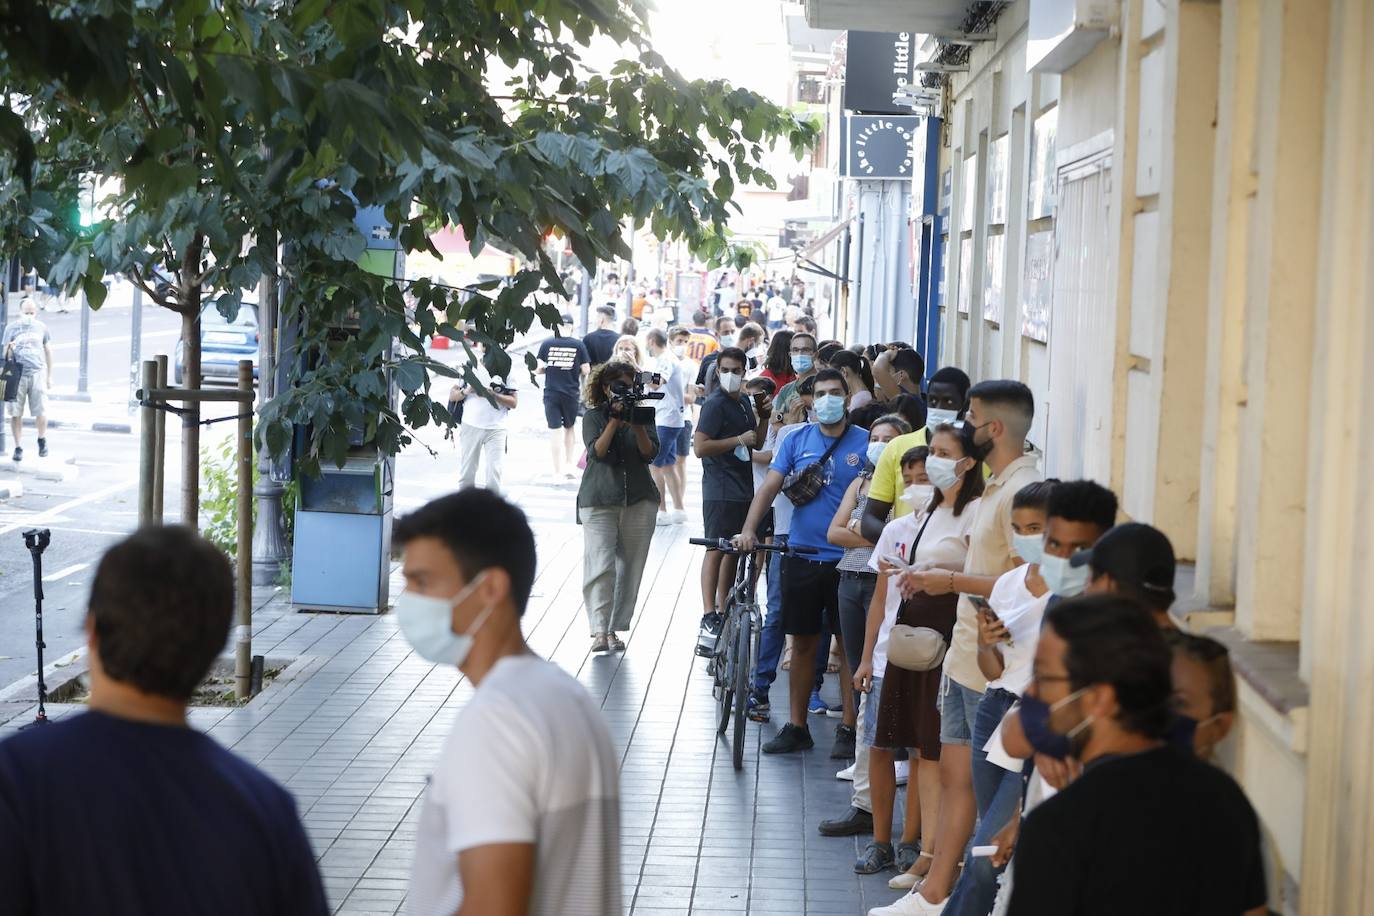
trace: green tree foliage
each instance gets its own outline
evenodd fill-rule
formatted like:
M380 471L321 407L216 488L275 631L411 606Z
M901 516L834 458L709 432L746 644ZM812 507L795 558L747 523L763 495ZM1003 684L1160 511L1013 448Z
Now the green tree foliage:
M447 418L425 395L432 373L453 373L424 355L423 339L466 321L497 375L511 369L504 347L536 321L553 326L566 293L541 244L551 230L563 236L584 265L628 255L622 225L649 225L660 238L681 238L714 263L749 258L725 240L736 187L774 184L760 164L768 147L785 142L798 155L815 140L815 127L750 92L719 81L686 81L646 42L643 0L0 0L0 86L9 91L0 110L0 250L100 306L106 273L124 273L160 304L184 314L188 336L205 302L230 315L264 272L282 271L284 321L298 327L290 385L262 410L257 433L279 454L299 426L309 430L306 466L343 460L352 426L390 453L409 442L408 430ZM508 286L456 290L419 282L404 288L357 266L366 241L354 222L357 203L381 207L405 250L433 250L428 237L440 227L459 226L475 252L490 241L520 255L528 265ZM81 227L75 201L94 178L117 179L108 217ZM593 41L618 43L625 56L607 73L592 73L580 56ZM381 373L392 372L404 395L393 409ZM289 243L280 266L275 256L274 238Z

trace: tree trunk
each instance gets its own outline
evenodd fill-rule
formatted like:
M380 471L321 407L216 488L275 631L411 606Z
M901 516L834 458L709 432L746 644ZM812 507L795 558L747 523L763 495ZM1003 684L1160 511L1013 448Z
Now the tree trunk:
M199 389L202 383L201 364L201 287L192 283L201 270L202 241L198 239L187 248L181 271L181 290L183 361L183 386L188 389ZM200 402L183 402L185 412L182 417L182 523L199 532L199 484Z

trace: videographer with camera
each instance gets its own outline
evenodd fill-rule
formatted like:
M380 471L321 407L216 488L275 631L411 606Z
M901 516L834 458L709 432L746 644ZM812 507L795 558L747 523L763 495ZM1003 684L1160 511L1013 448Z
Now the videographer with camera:
M662 393L646 391L637 368L615 358L592 371L585 392L586 411L582 426L588 461L577 496L578 520L584 529L584 601L588 613L593 653L625 650L619 634L628 631L655 526L660 495L648 468L660 451L653 407L639 406L639 402L663 399Z

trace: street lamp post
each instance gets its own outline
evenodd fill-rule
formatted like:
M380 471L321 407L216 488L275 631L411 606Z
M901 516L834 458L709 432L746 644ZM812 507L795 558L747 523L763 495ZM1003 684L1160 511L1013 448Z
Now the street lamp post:
M252 585L269 586L278 583L282 565L288 558L282 502L284 486L273 477L271 457L264 438L259 454L259 479L252 492L257 502L257 522L253 529L252 550ZM264 274L260 285L259 304L259 327L260 339L258 372L259 408L276 395L280 288L273 265L273 273Z
M78 381L77 388L78 399L88 400L89 364L90 310L89 304L84 289L80 295L80 335Z

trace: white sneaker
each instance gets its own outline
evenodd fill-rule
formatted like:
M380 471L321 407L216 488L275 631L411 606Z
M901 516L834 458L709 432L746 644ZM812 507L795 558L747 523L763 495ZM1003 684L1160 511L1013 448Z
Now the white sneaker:
M672 524L672 515L668 512L660 511L656 513L656 526L667 526Z
M837 780L853 782L855 774L856 763L836 772L835 777Z
M931 903L925 900L918 891L913 891L890 905L868 910L868 916L931 916L942 913L945 907L945 903Z
M897 761L895 765L896 785L901 786L905 786L908 782L910 770L910 761Z
M671 524L686 524L687 520L687 513L683 510L677 510L671 513Z

